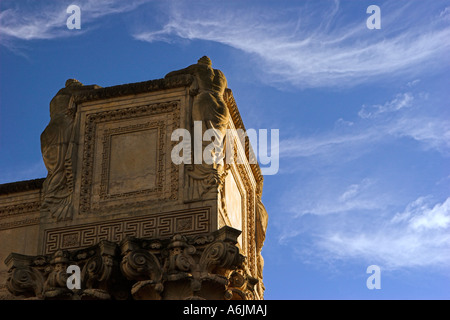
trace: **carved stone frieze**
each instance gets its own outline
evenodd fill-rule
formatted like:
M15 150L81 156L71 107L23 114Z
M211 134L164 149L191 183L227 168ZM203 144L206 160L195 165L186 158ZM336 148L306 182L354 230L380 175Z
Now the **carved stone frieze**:
M9 268L7 282L7 288L14 295L26 298L51 300L94 299L104 300L123 296L121 290L117 290L114 286L118 270L118 264L116 260L117 245L112 242L103 241L89 248L74 251L60 250L51 255L37 256L26 256L13 253L9 255L5 262ZM68 274L67 269L69 265L77 265L81 269L80 277L81 289L70 290L67 285Z
M13 253L9 255L6 261L9 268L6 286L11 294L29 299L96 299L100 300L119 299L153 300L174 299L255 299L255 284L259 281L248 275L245 257L240 253L236 244L240 231L229 227L224 227L212 233L194 236L175 235L169 239L149 239L129 237L119 242L102 241L93 246L75 251L59 250L50 255L36 256L26 256ZM69 289L67 285L68 274L66 269L71 265L77 265L81 271L81 289Z

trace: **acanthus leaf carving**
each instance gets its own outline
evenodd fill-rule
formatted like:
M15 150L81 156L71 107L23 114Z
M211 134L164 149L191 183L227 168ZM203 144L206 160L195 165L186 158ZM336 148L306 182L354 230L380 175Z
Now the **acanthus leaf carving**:
M152 253L147 250L139 248L133 241L131 238L127 238L122 245L122 253L123 257L120 265L122 272L127 279L137 281L133 286L131 290L132 296L136 299L142 299L143 297L150 296L154 300L158 300L161 298L160 293L163 291L164 287L162 283L162 270L158 258Z
M96 252L92 257L88 259L83 268L81 275L84 289L82 295L81 294L82 299L95 299L106 300L111 298L109 293L111 285L111 279L117 265L115 258L117 245L108 241L101 241L96 248ZM82 253L84 256L86 253Z
M14 295L19 296L23 296L26 298L30 298L41 299L44 285L44 277L38 268L34 267L30 258L26 256L15 254L10 254L6 260L6 264L11 264L8 274L6 286L9 291Z
M240 231L229 227L204 235L188 236L177 234L168 239L153 239L128 237L119 242L101 241L93 246L74 251L62 250L43 256L27 256L12 254L8 257L9 275L7 286L10 292L17 296L36 299L98 299L102 300L115 299L157 300L164 299L233 299L254 298L254 279L238 270L246 270L245 259L236 245ZM67 267L74 264L79 266L81 271L81 289L67 289Z

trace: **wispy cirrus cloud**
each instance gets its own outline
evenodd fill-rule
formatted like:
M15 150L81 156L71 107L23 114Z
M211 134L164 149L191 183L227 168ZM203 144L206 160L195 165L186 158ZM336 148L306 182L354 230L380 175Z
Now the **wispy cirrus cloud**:
M439 203L433 202L430 197L420 197L407 205L404 211L395 215L389 220L381 221L375 217L366 220L366 223L355 232L350 230L330 230L319 236L316 243L317 247L331 259L345 259L352 258L373 261L387 269L392 269L422 267L435 267L448 268L450 264L450 197Z
M381 104L363 105L358 113L359 119L350 122L341 118L336 121L338 125L320 133L308 136L295 136L283 139L280 143L280 157L285 159L302 158L311 158L342 162L360 157L368 152L373 151L374 147L381 144L395 141L402 138L411 139L417 142L419 146L425 150L435 150L446 156L450 155L450 118L436 114L432 114L429 110L429 103L435 103L428 100L428 95L423 93L414 94L410 92L397 94L391 99ZM435 108L444 110L445 106L438 106Z
M283 244L303 243L296 251L303 261L325 262L327 263L357 261L361 263L376 264L385 269L391 270L426 267L435 267L445 269L450 266L450 197L443 197L441 201L432 195L421 196L404 204L389 190L381 191L385 187L381 181L365 178L358 182L347 184L324 177L315 184L297 188L303 197L296 196L287 201L289 209L282 222L275 221L283 231L279 233L278 241Z
M309 191L304 190L305 199L300 203L293 201L290 202L296 204L289 209L295 219L307 215L318 216L337 215L342 213L357 212L362 212L385 209L389 202L386 195L382 194L378 189L374 179L366 178L357 183L352 183L346 186L341 185L341 183L332 181L332 179L321 178L317 178L318 183Z
M362 118L372 118L384 113L397 111L403 108L411 107L413 100L413 95L408 92L406 93L398 94L394 99L387 102L382 105L373 105L369 106L363 105L362 109L359 111L358 115Z
M221 5L201 2L201 10L190 1L174 1L168 13L168 21L158 30L139 30L133 35L136 39L149 42L162 41L171 42L179 38L194 40L198 39L218 42L243 51L260 60L261 68L266 74L265 80L275 84L280 83L303 87L339 86L352 85L397 74L428 70L430 66L437 62L448 64L443 58L450 48L450 26L446 23L447 15L441 4L417 2L412 3L389 1L383 2L383 29L374 31L365 27L365 12L349 17L344 6L338 1L325 1L313 3L289 4L284 11L273 12L270 7L254 7L243 10L230 5ZM425 18L424 10L431 13L435 20L430 21Z
M303 247L295 251L305 261L323 262L352 261L381 265L384 269L395 269L450 266L450 197L444 191L448 184L448 177L443 179L439 174L439 168L450 156L450 118L446 117L446 94L433 95L418 89L399 93L378 103L363 104L350 121L339 118L335 126L316 134L304 137L294 137L280 141L281 158L309 165L297 165L303 177L314 176L310 179L306 178L292 188L292 193L283 199L286 222L280 226L279 243L287 244L304 241ZM389 167L391 158L398 158L404 151L407 159L410 155L431 159L436 171L420 168L421 160L409 159L415 165L410 167L400 165ZM430 195L417 197L421 184L432 177L436 180L436 190L429 189ZM421 82L417 79L405 85L409 90ZM415 147L414 153L408 153L408 147L402 150L405 145ZM392 154L392 148L384 148L391 143L399 154ZM358 173L362 161L365 170ZM427 153L426 149L438 152ZM404 143L404 140L415 143Z
M1 44L8 46L11 45L12 41L21 40L53 39L68 36L78 35L86 31L83 27L75 33L68 30L66 26L66 22L70 14L66 12L69 5L74 4L78 5L81 10L81 16L82 26L104 16L132 11L150 0L135 0L129 1L107 0L82 0L75 3L67 1L39 1L30 6L25 3L14 1L4 1L1 6L8 7L0 12L0 28Z

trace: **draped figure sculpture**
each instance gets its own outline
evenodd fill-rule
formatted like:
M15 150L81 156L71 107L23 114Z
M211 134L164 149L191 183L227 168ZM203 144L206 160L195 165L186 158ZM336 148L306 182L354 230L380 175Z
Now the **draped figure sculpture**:
M58 221L69 219L73 217L73 209L72 198L75 168L75 150L73 141L74 113L73 95L78 92L86 90L90 90L99 86L85 86L77 80L73 79L66 80L65 88L59 90L50 103L50 121L41 135L41 150L44 163L48 171L47 176L43 184L43 194L44 198L41 206L41 210L45 216L54 218Z
M214 192L213 186L217 185L223 174L223 145L229 117L229 112L226 104L224 100L224 93L227 86L227 81L225 76L219 69L213 69L211 61L207 56L203 56L196 64L191 65L186 68L168 73L164 78L187 74L193 76L194 80L190 91L194 98L191 114L192 123L201 122L202 126L202 135L207 130L212 130L214 138L214 148L211 152L212 163L209 164L204 161L200 164L196 163L195 159L202 159L203 152L205 148L212 141L203 141L202 149L198 150L194 147L194 165L188 166L189 186L191 200L203 198L210 191Z
M267 228L268 224L268 214L264 205L261 199L261 195L258 195L257 199L256 208L256 233L255 233L257 260L257 268L258 275L262 280L263 274L264 260L261 251L265 241Z

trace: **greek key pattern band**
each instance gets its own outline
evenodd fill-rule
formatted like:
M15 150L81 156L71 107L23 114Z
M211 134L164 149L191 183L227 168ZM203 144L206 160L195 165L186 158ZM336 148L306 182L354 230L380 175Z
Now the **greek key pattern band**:
M107 221L62 228L49 229L45 231L44 254L50 254L60 249L65 250L83 248L94 245L100 241L105 240L119 242L128 236L143 238L162 238L169 237L177 233L181 233L185 235L193 235L211 232L210 224L211 220L210 208L201 208L188 211L170 212L155 214L150 214L133 218L119 219Z

